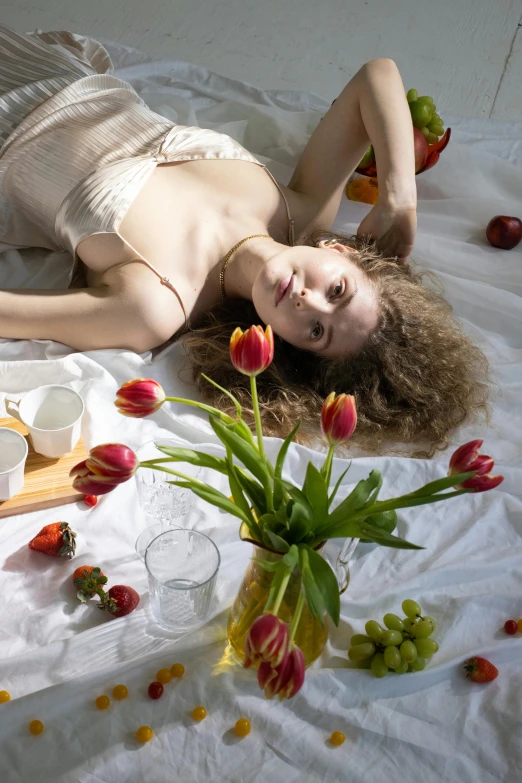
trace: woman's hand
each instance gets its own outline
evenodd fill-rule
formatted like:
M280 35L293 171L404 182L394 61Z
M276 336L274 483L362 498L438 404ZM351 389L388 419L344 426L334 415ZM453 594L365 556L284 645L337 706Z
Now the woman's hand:
M357 236L371 238L376 241L378 250L386 257L395 258L402 264L407 264L414 244L417 222L416 207L391 207L378 202L363 220L358 228Z

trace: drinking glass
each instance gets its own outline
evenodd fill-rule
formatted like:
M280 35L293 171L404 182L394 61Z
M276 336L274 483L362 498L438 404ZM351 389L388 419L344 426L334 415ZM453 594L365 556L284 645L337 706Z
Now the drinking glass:
M140 558L140 559L144 561L146 549L151 541L168 528L163 522L158 522L149 526L143 530L137 538L135 546L136 552Z
M191 490L173 485L167 482L178 480L172 474L148 468L139 468L135 475L140 505L149 516L167 523L172 519L184 516L192 507L195 497ZM156 448L156 444L164 446L179 446L178 442L170 439L158 438L143 445L136 451L139 461L159 459L165 455ZM167 466L197 479L201 471L199 467L183 462L172 462Z
M145 564L148 572L150 604L153 617L159 625L169 630L180 632L190 630L203 622L208 615L220 562L220 553L214 542L206 535L193 530L181 528L170 528L160 534L149 543L145 553Z

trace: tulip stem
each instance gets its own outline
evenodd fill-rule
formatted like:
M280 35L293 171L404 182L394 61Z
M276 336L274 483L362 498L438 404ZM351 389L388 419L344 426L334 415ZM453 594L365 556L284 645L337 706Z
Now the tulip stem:
M268 612L277 616L278 612L284 596L289 581L291 576L292 571L289 568L287 572L283 578L273 606Z
M266 462L266 456L264 450L263 438L261 420L258 397L257 390L256 377L251 375L250 379L252 402L255 420L256 431L258 442L258 446L261 458Z
M334 450L334 445L330 444L326 458L323 466L321 472L325 480L326 485L328 488L330 484L332 467Z
M293 618L290 626L289 633L289 644L292 643L297 630L298 625L300 621L302 612L304 606L305 598L303 591L301 589L299 596Z

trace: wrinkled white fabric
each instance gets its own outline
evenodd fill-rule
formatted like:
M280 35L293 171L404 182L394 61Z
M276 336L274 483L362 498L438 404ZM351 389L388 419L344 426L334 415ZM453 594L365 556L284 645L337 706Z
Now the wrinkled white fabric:
M177 641L154 625L149 613L145 569L134 553L134 541L147 522L138 504L134 482L128 482L89 511L82 503L0 520L0 688L11 692L12 702L0 706L1 783L64 781L127 783L250 783L285 782L362 783L491 783L516 779L521 767L522 638L504 635L503 621L522 615L520 592L522 577L522 245L508 253L491 248L484 240L484 227L494 214L522 215L522 127L485 120L450 120L455 135L436 168L418 177L419 230L414 257L440 276L458 317L491 359L494 378L492 426L469 427L457 434L451 447L480 436L505 480L498 490L399 513L399 533L426 548L416 553L359 545L351 562L351 584L342 598L342 618L320 662L309 672L301 693L288 703L268 702L261 697L255 677L224 658L227 611L250 555L249 546L238 542L236 520L198 501L186 523L210 534L220 549L222 560L211 623ZM107 43L118 77L130 81L149 106L172 121L228 132L285 182L303 145L327 107L326 101L304 92L265 92L182 62L155 62L132 50ZM82 436L88 446L112 440L135 447L154 437L173 436L206 450L219 449L203 416L175 405L166 406L151 419L135 420L120 417L112 403L119 384L140 375L157 378L171 394L195 396L194 388L177 377L183 362L183 346L174 344L157 357L110 350L76 353L56 342L0 341L0 396L49 383L68 383L82 394L87 404ZM352 666L345 655L352 634L363 631L365 620L400 610L401 600L413 596L438 623L439 652L422 673L376 679ZM93 607L76 605L70 574L80 564L99 564L112 583L131 584L142 596L139 608L127 618L110 619ZM343 492L375 467L385 475L381 497L398 495L446 473L450 450L430 461L387 457L354 459ZM0 255L0 287L59 287L65 285L71 259L34 250ZM63 562L28 551L27 543L45 523L65 518L78 533L78 554L72 562ZM499 678L482 687L465 681L460 664L472 654L484 655L499 667ZM184 662L186 678L166 686L163 698L153 703L145 691L161 666ZM320 454L292 445L287 465L288 477L301 481L309 458L320 461ZM335 226L353 232L368 207L343 201ZM129 698L98 713L93 700L119 682L129 687ZM252 734L240 741L230 732L239 716L252 720ZM154 728L155 740L139 748L133 734L144 723ZM31 738L26 725L35 717L45 722L45 734ZM208 719L196 725L188 713L199 703L208 709ZM331 748L325 740L337 729L348 737L342 748ZM206 472L204 478L225 489L222 479ZM269 452L274 454L279 441L268 441Z

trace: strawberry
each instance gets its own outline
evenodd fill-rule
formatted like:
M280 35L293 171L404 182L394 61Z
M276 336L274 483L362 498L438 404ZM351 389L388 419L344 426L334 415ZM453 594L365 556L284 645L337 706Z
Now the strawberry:
M108 592L103 594L99 608L109 611L113 616L118 617L127 615L133 611L137 606L140 600L138 593L133 588L123 585L117 585L110 588Z
M90 507L93 507L97 505L98 501L98 496L94 495L85 495L83 499L85 504Z
M467 676L469 678L474 682L481 683L485 683L490 682L498 676L498 669L487 660L481 657L474 657L465 662L464 668Z
M38 551L51 556L56 556L71 557L75 554L76 544L75 539L76 533L72 531L67 522L54 522L43 527L41 531L30 541L28 545L31 550Z
M74 585L78 588L77 599L83 602L97 594L102 598L104 593L102 586L107 583L107 577L101 571L100 567L86 566L80 566L73 573L72 578Z

